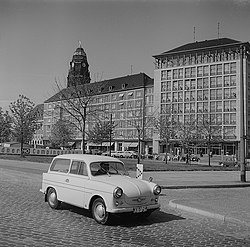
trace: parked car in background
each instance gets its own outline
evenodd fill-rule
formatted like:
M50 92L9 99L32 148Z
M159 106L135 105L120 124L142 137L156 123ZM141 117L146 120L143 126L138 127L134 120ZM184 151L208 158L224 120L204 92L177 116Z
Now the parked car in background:
M134 151L124 151L123 154L125 158L137 158L138 156L138 154Z
M154 211L160 207L158 199L161 192L161 187L153 182L138 179L129 177L123 162L116 158L98 155L74 154L67 154L57 156L53 159L47 172L43 173L42 182L42 186L40 190L45 195L45 200L53 210L60 208L60 204L63 202L90 210L94 219L101 224L107 224L111 219L111 215L121 215L125 213L133 216L138 215L141 217L148 217Z
M199 162L200 160L200 159L197 155L191 154L190 156L190 160L193 161Z
M235 157L232 155L225 155L219 163L220 166L227 167L237 167L239 166L237 162Z

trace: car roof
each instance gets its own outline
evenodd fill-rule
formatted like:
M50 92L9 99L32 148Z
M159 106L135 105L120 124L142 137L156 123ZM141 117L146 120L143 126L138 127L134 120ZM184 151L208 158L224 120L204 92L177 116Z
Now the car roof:
M108 161L118 162L124 163L118 159L113 157L97 155L85 154L62 154L64 155L59 155L53 158L56 159L60 158L63 159L74 159L83 160L88 163L101 161L105 161L110 162Z

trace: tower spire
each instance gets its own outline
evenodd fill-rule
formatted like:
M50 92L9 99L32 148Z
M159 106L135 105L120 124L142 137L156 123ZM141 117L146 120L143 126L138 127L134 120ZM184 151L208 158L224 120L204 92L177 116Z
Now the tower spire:
M82 48L82 45L80 40L78 40L79 48Z

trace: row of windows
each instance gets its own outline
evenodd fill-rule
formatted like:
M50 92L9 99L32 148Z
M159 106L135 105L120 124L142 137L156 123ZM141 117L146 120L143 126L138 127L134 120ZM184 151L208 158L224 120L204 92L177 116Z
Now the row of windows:
M213 53L205 54L196 54L198 53L192 54L188 54L177 56L170 57L160 58L155 59L155 69L166 68L168 68L180 66L191 65L209 63L210 63L233 60L239 59L239 49L238 51L234 51L230 50L232 51L214 51Z
M195 79L182 80L166 81L162 81L161 84L161 91L179 91L184 90L208 88L225 87L236 86L236 75L233 75L229 76L225 76L211 77L207 77Z
M222 114L221 113L217 114L210 114L211 124L219 125L221 124L228 125L236 125L236 113L226 113ZM192 115L175 115L174 117L174 121L176 121L180 123L187 123L192 122L196 120L196 115L194 114ZM204 118L204 115L202 114L198 114L197 117L197 122L201 122ZM231 129L230 127L227 129Z
M218 101L214 101L210 102L210 104L207 102L189 103L163 104L161 106L161 113L168 113L172 111L174 113L183 113L208 112L223 112L221 111L228 112L236 112L236 102L237 101L234 100L230 101L223 101L225 102Z
M161 103L174 102L193 101L207 101L208 99L213 100L231 99L235 99L237 96L236 92L236 88L226 88L222 89L218 89L202 90L193 91L181 92L177 92L161 93Z
M218 75L227 74L231 74L236 73L236 62L231 62L233 63L216 64L212 65L208 65L193 67L182 68L176 69L162 70L161 73L161 79L164 80L178 79L187 78L192 78L197 77Z
M125 130L127 129L116 129L114 132L114 137L116 138L127 139L125 138L132 139L136 139L136 137L138 134L136 129L131 130L129 129ZM144 138L153 138L153 129L151 128L147 128L145 132L145 134Z
M108 102L113 101L126 100L142 98L143 96L143 90L138 90L136 91L126 92L122 92L98 96L92 98L92 104L96 104ZM48 109L55 109L57 105L56 103L49 103L48 105ZM152 95L153 91L153 88L147 88L146 91L147 94L151 93Z

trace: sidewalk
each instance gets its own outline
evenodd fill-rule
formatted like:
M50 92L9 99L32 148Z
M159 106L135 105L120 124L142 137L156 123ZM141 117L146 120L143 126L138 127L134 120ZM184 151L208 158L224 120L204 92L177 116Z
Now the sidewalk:
M176 209L198 214L227 222L231 222L245 225L250 227L250 173L246 172L246 178L247 182L244 183L240 181L240 171L209 171L183 172L143 172L143 179L147 180L151 177L153 177L153 182L157 183L162 186L164 197L161 198L163 202L163 207L169 206Z

